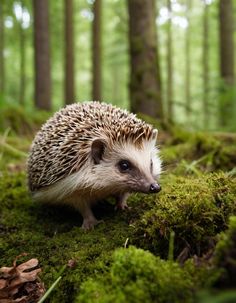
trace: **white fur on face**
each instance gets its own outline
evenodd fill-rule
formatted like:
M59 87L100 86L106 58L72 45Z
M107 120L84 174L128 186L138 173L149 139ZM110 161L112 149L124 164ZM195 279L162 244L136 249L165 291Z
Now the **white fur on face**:
M155 140L151 140L153 141L143 141L142 148L138 148L134 145L130 143L125 143L116 150L118 151L113 153L115 154L116 152L117 159L126 159L128 160L136 167L148 177L151 174L155 180L160 175L161 171L161 161L158 155L159 152L155 144ZM152 163L152 172L151 169L151 161Z
M100 163L93 168L94 176L93 184L90 185L95 189L94 190L103 188L115 193L117 191L140 191L145 185L154 183L161 173L161 161L158 155L158 151L155 145L155 139L143 142L142 146L138 147L130 142L119 143L111 148L113 149L105 151L104 156ZM136 174L122 173L119 171L117 163L122 160L128 160L136 170ZM151 167L151 161L152 163L152 170Z

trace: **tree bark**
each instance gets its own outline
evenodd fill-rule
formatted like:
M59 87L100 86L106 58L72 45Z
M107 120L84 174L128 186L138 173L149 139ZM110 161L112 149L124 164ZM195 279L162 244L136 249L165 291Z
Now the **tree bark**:
M234 47L233 38L234 28L233 7L232 0L220 0L219 5L220 3L220 66L221 76L225 82L229 85L234 85Z
M40 109L51 110L51 86L50 65L49 32L49 15L48 0L33 0L34 20L34 45L35 53L34 57L35 61L35 106Z
M74 76L74 38L73 17L73 0L64 0L65 8L65 104L70 104L74 102L75 102L75 97Z
M190 49L190 37L191 33L190 28L190 15L192 4L192 0L187 0L187 6L186 19L187 17L188 26L186 30L185 52L186 54L186 66L185 83L185 87L186 105L186 116L189 117L191 113L191 68Z
M157 49L157 40L156 25L155 21L156 17L155 4L155 0L144 1L142 0L128 0L129 22L129 33L130 55L130 88L131 110L134 112L140 112L154 117L163 118L160 72Z
M4 95L5 77L4 57L4 6L5 2L6 1L2 0L0 4L0 92L3 96Z
M92 27L92 81L92 99L97 101L101 101L102 97L101 87L102 83L101 61L101 26L102 28L101 22L101 18L102 0L95 0L93 6L93 11L94 17Z
M25 101L25 35L23 25L23 16L22 19L18 21L19 26L19 30L20 48L20 78L19 97L19 104L24 105ZM24 9L24 5L23 0L20 1L22 11L22 13Z
M209 124L209 107L208 103L209 93L209 6L205 1L204 3L203 24L203 106L204 120L204 124L205 128L208 128Z
M171 0L167 0L167 5L169 13L169 17L167 27L167 107L168 121L173 121L173 64L172 60L173 56L172 44L172 9Z
M234 80L235 82L234 67L234 44L233 40L234 28L233 5L232 0L219 0L219 23L220 45L220 74L223 81L222 95L226 91L232 89L233 91ZM233 106L233 98L225 96L223 96L224 98L223 102L220 102L220 107L221 125L226 126L232 114Z

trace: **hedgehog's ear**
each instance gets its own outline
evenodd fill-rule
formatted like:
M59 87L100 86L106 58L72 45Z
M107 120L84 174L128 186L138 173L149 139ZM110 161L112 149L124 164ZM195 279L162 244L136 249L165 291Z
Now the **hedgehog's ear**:
M158 130L156 129L154 129L152 133L152 140L156 142L158 133Z
M95 139L92 143L91 150L91 154L95 164L99 164L102 159L105 149L106 144L105 144L104 140L99 139Z

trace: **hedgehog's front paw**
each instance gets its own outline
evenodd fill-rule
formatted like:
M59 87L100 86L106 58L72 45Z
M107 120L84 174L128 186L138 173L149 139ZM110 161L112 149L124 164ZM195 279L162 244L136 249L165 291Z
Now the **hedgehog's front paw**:
M127 199L129 195L129 193L125 193L123 194L122 194L118 196L117 197L117 202L115 208L115 210L129 210L132 208L130 207L129 207L127 203Z
M94 229L94 226L98 224L103 222L103 220L98 220L94 217L90 217L88 218L84 218L82 226L82 229L86 231L89 230Z
M129 207L126 201L122 203L117 203L115 207L115 210L131 210L131 207Z

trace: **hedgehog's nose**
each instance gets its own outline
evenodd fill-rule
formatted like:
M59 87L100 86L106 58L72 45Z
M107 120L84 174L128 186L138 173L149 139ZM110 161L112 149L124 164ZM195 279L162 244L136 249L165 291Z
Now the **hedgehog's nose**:
M161 190L161 186L158 184L156 183L154 183L150 185L150 189L149 192L152 193L157 193Z

